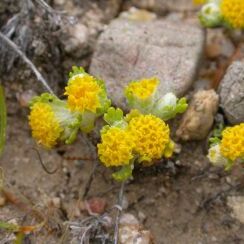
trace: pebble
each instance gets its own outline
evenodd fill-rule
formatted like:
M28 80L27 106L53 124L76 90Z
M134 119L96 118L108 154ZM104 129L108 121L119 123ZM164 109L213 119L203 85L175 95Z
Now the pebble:
M219 103L219 96L215 91L211 89L212 90L202 90L195 93L189 105L187 110L184 114L179 126L176 132L177 137L182 140L186 141L195 140L201 140L206 138L210 131L214 122L214 118L217 112Z
M29 105L29 103L33 97L37 95L36 92L32 91L34 90L28 89L30 90L27 90L21 93L17 93L17 95L16 96L19 103L21 107L28 107Z
M0 207L3 207L6 203L6 198L2 195L0 195Z
M51 203L55 206L53 207L60 208L61 206L61 199L59 197L55 197L53 199L52 197Z
M223 109L226 116L228 120L231 124L237 124L243 122L244 122L244 61L237 61L232 63L226 72L226 73L223 79L220 84L219 91L218 91L220 95L220 105Z
M141 211L138 212L138 217L141 223L143 223L146 219L147 218L145 214Z
M230 208L231 208L233 212L232 213L232 217L233 217L238 220L242 223L244 224L244 210L243 212L244 206L244 196L229 196L227 199L227 203Z

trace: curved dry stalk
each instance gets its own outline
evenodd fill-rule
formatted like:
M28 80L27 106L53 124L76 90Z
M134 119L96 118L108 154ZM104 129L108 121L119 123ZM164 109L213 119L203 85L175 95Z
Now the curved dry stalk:
M42 159L39 151L37 150L39 149L33 148L34 152L35 150L38 156L39 161L41 165L45 172L49 174L52 174L56 173L59 168L60 167L57 167L53 170L52 171L47 169L47 168L44 163Z
M17 45L6 36L2 33L0 31L0 38L10 47L19 55L22 59L30 68L34 73L38 81L40 81L45 88L52 94L54 94L53 90L50 87L44 78L31 61L20 49Z

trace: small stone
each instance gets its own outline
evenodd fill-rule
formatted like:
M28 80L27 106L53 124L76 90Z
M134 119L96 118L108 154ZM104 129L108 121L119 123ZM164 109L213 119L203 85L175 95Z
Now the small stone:
M85 205L87 210L90 215L99 214L105 213L104 212L107 205L107 201L103 198L95 197L93 198L92 198L87 201L85 201Z
M124 96L124 88L130 81L157 76L160 80L159 90L162 96L168 92L172 92L179 96L183 95L189 89L193 82L203 50L204 34L200 28L187 24L163 20L141 21L134 21L121 18L117 18L110 23L106 29L100 36L90 66L90 73L95 76L99 77L105 81L109 95L115 105L127 109Z
M27 90L21 93L16 95L19 103L21 107L28 107L29 105L29 103L33 97L37 95L33 90Z
M214 243L215 242L217 241L217 238L214 236L212 236L211 239Z
M138 217L141 223L143 223L146 219L146 215L141 211L138 212Z
M123 213L120 219L120 224L123 225L131 224L134 225L139 225L139 221L137 219L134 215L128 213L124 213L124 215Z
M209 179L214 180L220 179L219 178L219 176L218 175L213 173L209 173L208 176Z
M202 166L202 164L199 160L195 160L194 163L196 166Z
M0 207L3 207L6 203L6 198L2 195L0 195Z
M238 220L242 223L244 224L244 210L243 212L244 206L244 196L230 196L232 197L228 197L227 200L228 206L233 210L232 217L236 218Z
M223 79L220 84L219 92L220 96L220 105L223 109L226 116L228 120L231 124L237 124L243 122L244 122L244 61L237 61L232 63L232 64L228 69Z
M32 44L33 46L35 55L38 56L44 55L47 49L47 46L40 40L34 40Z
M76 57L80 57L84 52L84 49L88 43L89 34L88 29L85 25L78 23L77 24L70 26L69 27L67 31L66 29L66 33L68 33L68 36L62 40L64 44L66 53L70 54Z
M178 166L182 165L181 161L180 160L176 160L175 163L175 165L179 165Z
M51 203L52 203L54 207L59 208L61 207L61 199L58 197L54 197L53 199L52 197Z
M54 4L59 5L64 5L66 1L67 0L54 0Z
M182 145L177 143L174 143L174 153L179 154L180 154L182 149Z
M133 215L129 214L123 214L121 217L120 221L119 234L119 243L122 244L132 244L130 243L137 244L151 244L153 243L153 239L151 234L150 231L146 230L144 230L142 226L139 225L139 222Z
M223 29L217 29L219 30L213 29L208 29L207 32L206 49L206 53L207 57L215 59L213 58L216 58L220 56L220 55L228 58L229 57L234 53L235 49L234 45L231 41L231 40L226 37L223 33Z
M207 137L212 126L214 121L214 117L217 111L218 107L218 103L219 99L218 96L214 90L206 90L196 92L192 99L186 112L183 116L182 120L179 127L176 132L177 137L185 141L194 140L201 140Z
M228 176L226 177L226 181L228 184L232 184L233 183L231 179L232 178Z
M198 6L194 5L192 1L186 0L176 0L172 1L166 0L139 0L141 1L136 0L132 0L128 2L140 8L148 9L156 12L160 14L165 14L166 12L179 11L191 11L197 9Z
M198 187L197 189L196 187L196 191L199 195L200 194L203 192L202 188Z
M138 9L134 7L131 7L128 11L124 12L121 13L120 17L123 18L130 20L144 21L148 21L155 20L157 18L156 14L145 10Z
M156 200L153 198L146 198L144 201L145 204L148 205L152 205L156 203Z
M165 196L168 192L166 188L164 187L160 187L158 191L160 192L158 193L165 194Z

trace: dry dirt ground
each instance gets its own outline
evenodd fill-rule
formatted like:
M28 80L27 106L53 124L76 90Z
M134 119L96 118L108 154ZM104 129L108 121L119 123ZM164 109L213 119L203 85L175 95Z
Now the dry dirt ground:
M157 166L135 170L134 180L126 185L125 192L126 211L135 215L147 229L151 231L156 244L210 244L214 243L225 244L244 243L244 226L239 222L231 217L231 211L226 204L226 195L240 195L242 189L233 187L238 181L233 173L227 173L220 169L210 167L204 153L204 142L199 143L185 143L180 154L176 155L171 161L159 163ZM4 173L5 190L10 194L8 201L0 210L0 220L16 221L22 225L35 225L45 220L46 224L37 232L26 237L26 243L60 243L62 239L64 243L69 243L69 232L63 227L64 221L84 218L86 213L78 208L78 200L82 195L85 184L92 169L92 160L80 161L74 159L81 158L91 158L95 156L95 149L86 137L79 137L74 146L61 146L52 151L46 151L39 149L44 162L49 169L60 168L55 174L49 175L42 168L36 153L33 149L36 145L31 137L28 125L27 112L25 108L18 108L15 114L8 115L7 143L4 154L0 161L0 165ZM119 185L111 180L109 171L100 165L97 170L89 192L88 198L97 196L102 197L107 201L108 208L113 206L116 202ZM6 239L11 239L11 235L0 231L0 244L7 243ZM8 101L8 106L19 106L17 102Z

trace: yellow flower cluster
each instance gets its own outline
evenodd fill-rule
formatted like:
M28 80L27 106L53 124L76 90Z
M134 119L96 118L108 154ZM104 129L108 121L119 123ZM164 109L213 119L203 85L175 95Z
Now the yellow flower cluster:
M162 120L157 117L153 115L140 115L140 116L132 118L129 123L129 130L134 138L135 144L135 152L139 154L142 160L150 161L153 159L159 159L162 157L167 146L170 142L169 129L167 125Z
M221 3L221 12L224 18L232 27L237 28L244 28L244 0L222 0Z
M68 85L65 89L65 95L69 96L68 97L67 100L68 106L71 111L75 111L83 113L83 112L87 111L94 112L95 114L97 107L98 109L101 105L99 99L99 95L102 90L100 86L97 83L94 77L87 74L79 74L74 76L69 80Z
M240 123L242 124L231 127L227 127L222 133L222 139L220 145L220 150L222 155L228 159L229 159L233 161L240 158L244 158L244 123Z
M154 91L155 92L157 87L159 83L159 80L156 78L152 78L148 79L143 79L139 81L129 82L131 83L127 86L126 91L127 93L131 93L136 97L139 99L145 100L146 99L153 95Z
M59 123L55 116L55 115L50 105L40 102L36 102L31 109L31 112L29 116L29 123L32 130L32 137L36 139L38 143L42 144L44 147L48 148L52 148L57 142L57 140L62 132L63 129L61 128Z
M102 143L98 144L98 154L101 161L106 167L128 165L133 157L133 155L132 151L134 147L134 143L133 138L130 133L129 134L127 130L115 127L112 127L105 132L101 135Z

